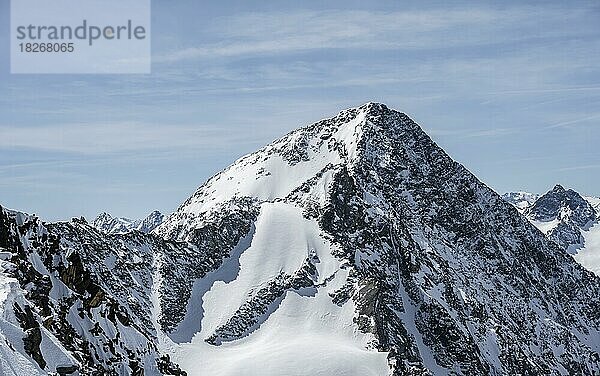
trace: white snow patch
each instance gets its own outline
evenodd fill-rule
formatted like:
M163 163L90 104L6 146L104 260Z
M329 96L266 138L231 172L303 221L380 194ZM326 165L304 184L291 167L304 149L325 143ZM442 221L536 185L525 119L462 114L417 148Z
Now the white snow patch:
M559 225L560 221L559 219L555 219L551 221L547 221L543 222L543 221L530 220L530 222L542 232L542 233L547 234Z
M584 238L584 244L573 257L578 262L587 269L600 276L600 223L598 221L587 230L582 230L581 232Z

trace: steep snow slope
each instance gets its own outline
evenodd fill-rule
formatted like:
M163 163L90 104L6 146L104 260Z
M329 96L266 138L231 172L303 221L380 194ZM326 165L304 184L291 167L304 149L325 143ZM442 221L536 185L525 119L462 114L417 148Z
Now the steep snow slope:
M26 292L20 288L18 281L5 273L0 271L0 374L8 376L37 375L46 374L40 365L31 359L26 350L35 337L39 342L39 357L44 360L46 369L55 370L57 365L75 363L75 359L69 353L60 343L53 334L43 327L34 327L30 328L26 325L30 319L28 307L32 305L25 297ZM8 261L0 261L0 268L5 271L16 267Z
M595 210L599 214L597 220L582 228L583 244L580 248L572 249L575 253L574 258L585 267L593 272L597 275L600 275L600 198L594 197L584 197L592 206Z
M331 173L348 158L354 157L359 139L362 125L365 121L365 112L344 111L334 121L317 123L310 127L291 133L256 152L242 158L226 169L209 180L156 230L158 234L180 240L190 240L190 231L203 225L203 215L219 208L219 204L223 204L234 197L249 197L260 202L284 199L305 184L307 188L314 184L321 188L314 198L323 201L327 194L327 181L331 179Z
M573 250L574 255L573 257L582 265L587 269L593 271L596 275L600 275L600 223L596 222L586 230L582 231L583 239L584 237L583 246L578 249Z
M600 198L591 196L585 196L584 198L589 202L596 211L598 213L600 213Z
M340 270L340 261L335 259L330 252L332 245L320 237L317 224L304 218L299 208L281 203L264 203L255 225L256 229L249 247L239 256L239 269L236 278L228 283L217 281L203 297L204 317L190 344L183 344L174 359L191 375L239 375L242 370L245 375L283 374L296 375L334 374L339 375L384 375L388 373L387 354L369 350L369 343L374 340L373 336L362 333L353 324L355 306L351 303L340 307L333 303L329 295L343 286L348 270ZM286 275L297 275L303 266L310 266L309 280L290 286L270 303L259 306L261 311L246 316L254 318L251 322L242 321L231 323L240 307L252 307L247 303L260 297L262 288L274 285ZM219 349L205 341L208 337Z

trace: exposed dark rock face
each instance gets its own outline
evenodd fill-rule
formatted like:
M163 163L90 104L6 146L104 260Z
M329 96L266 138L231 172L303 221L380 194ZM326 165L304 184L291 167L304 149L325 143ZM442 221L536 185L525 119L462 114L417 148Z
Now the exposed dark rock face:
M56 367L56 371L60 376L67 375L71 375L75 373L78 369L79 368L75 365L60 365Z
M23 337L24 350L33 358L42 369L46 367L46 362L40 350L40 346L42 339L40 327L39 323L36 320L30 306L26 305L22 308L18 303L14 303L14 309L15 315L25 333L25 337Z
M573 274L582 277L581 289L590 292L598 287L598 281L570 259L559 253L539 235L536 230L495 194L460 165L452 160L439 148L407 116L382 108L372 108L373 114L370 119L374 126L368 127L364 136L364 154L354 179L365 191L383 198L392 209L387 219L399 234L389 236L395 250L406 248L411 257L397 262L400 276L411 276L400 281L417 307L416 324L424 338L436 342L434 354L439 365L452 364L466 374L488 373L489 362L481 344L481 335L495 333L500 349L499 357L506 373L545 373L557 368L562 359L540 359L526 346L514 352L515 342L528 343L539 341L534 332L540 329L539 320L528 320L536 315L527 298L543 301L546 306L562 310L564 301L579 302L586 318L596 327L598 316L587 309L597 310L598 302L581 300L570 279ZM587 372L593 373L599 363L580 362L574 355L563 367L572 372L587 368ZM580 317L566 318L559 314L554 317L566 327L578 326ZM474 317L470 310L486 307L485 322ZM586 351L590 360L598 357L595 349ZM545 281L558 275L564 276L549 284ZM500 324L499 328L490 328L489 320ZM522 358L536 358L534 366ZM386 162L390 169L376 168ZM515 308L522 314L516 317L512 313ZM509 298L513 289L519 296ZM440 297L432 300L426 296L436 295ZM571 341L564 341L564 346L571 346ZM419 272L413 273L418 268L410 264L420 265ZM505 303L498 305L500 295ZM450 336L450 340L443 340L441 336ZM463 299L460 289L469 298Z
M180 367L172 362L169 355L165 353L158 361L158 368L160 372L165 375L180 376L187 376L186 372L181 370Z

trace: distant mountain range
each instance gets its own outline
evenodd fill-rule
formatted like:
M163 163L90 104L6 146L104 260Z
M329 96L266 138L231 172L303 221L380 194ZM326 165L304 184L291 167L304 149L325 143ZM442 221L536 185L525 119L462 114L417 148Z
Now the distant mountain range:
M107 234L124 234L136 230L145 233L149 233L161 224L164 219L164 215L158 211L153 211L148 216L143 219L133 220L123 217L113 217L109 214L105 212L100 214L93 220L92 225L101 231Z
M533 205L540 195L532 193L521 191L515 192L509 192L502 195L502 198L506 201L512 204L521 211L523 211Z

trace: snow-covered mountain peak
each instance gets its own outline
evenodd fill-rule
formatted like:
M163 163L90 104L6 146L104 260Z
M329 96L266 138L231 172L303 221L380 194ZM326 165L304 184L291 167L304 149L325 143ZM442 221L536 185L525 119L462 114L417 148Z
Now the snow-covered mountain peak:
M557 184L549 191L540 197L523 211L524 215L550 239L571 253L576 253L577 249L584 245L584 237L582 233L596 220L598 214L591 201L583 197L578 193L571 189L565 189L562 185Z
M100 214L93 220L92 225L102 232L109 234L120 234L130 232L134 225L134 221L130 219L123 217L122 218L114 217L108 213L104 212Z
M566 189L558 183L548 192L542 196L525 192L510 192L503 195L503 199L513 205L522 213L541 231L545 234L548 239L554 242L569 253L582 265L589 270L600 276L600 216L600 198L588 196L583 196L571 189Z
M94 227L95 227L101 230L110 228L111 224L112 223L114 219L110 214L106 212L102 212L94 219L92 223Z
M139 221L135 229L144 233L148 233L152 231L157 227L163 222L165 216L158 210L154 210L147 216L143 219Z
M270 353L257 349L269 338L276 338L279 344L312 358L295 340L295 322L303 322L305 328L317 328L313 343L324 343L319 334L326 333L334 346L345 343L386 352L393 375L446 374L451 368L459 374L538 374L569 373L578 356L553 353L555 346L573 346L589 355L600 348L596 344L591 351L585 348L599 338L577 339L576 334L588 329L574 329L578 322L554 313L562 311L564 302L577 299L578 314L595 329L600 324L592 314L597 304L592 300L576 298L589 285L596 292L600 287L574 260L549 241L505 201L444 152L408 116L376 103L369 103L297 130L241 159L205 183L155 231L165 239L190 242L200 249L215 250L232 249L219 270L191 294L195 303L182 321L173 320L171 339L184 343L193 338L188 357L181 357L184 369L192 355L215 354L206 344L219 347L223 353L250 352L279 369L285 369ZM347 321L357 324L348 326L362 335L352 340L333 323ZM219 363L208 355L206 367L219 374ZM576 276L582 281L575 290L566 276ZM312 313L334 311L330 321ZM368 351L349 362L368 361ZM252 364L242 361L235 366L238 371ZM288 362L295 357L290 354L277 354ZM512 343L519 343L517 353L509 349ZM540 350L529 347L527 343L540 343ZM383 366L373 359L370 369ZM435 339L453 337L444 343ZM331 361L323 369L331 369Z
M550 222L555 220L562 221L570 221L581 227L596 219L597 213L591 204L578 193L571 189L566 189L560 185L556 185L552 190L543 195L527 210L526 214L534 220L542 222Z
M113 218L110 214L106 212L102 212L95 218L94 223L100 224L108 222L112 220Z

